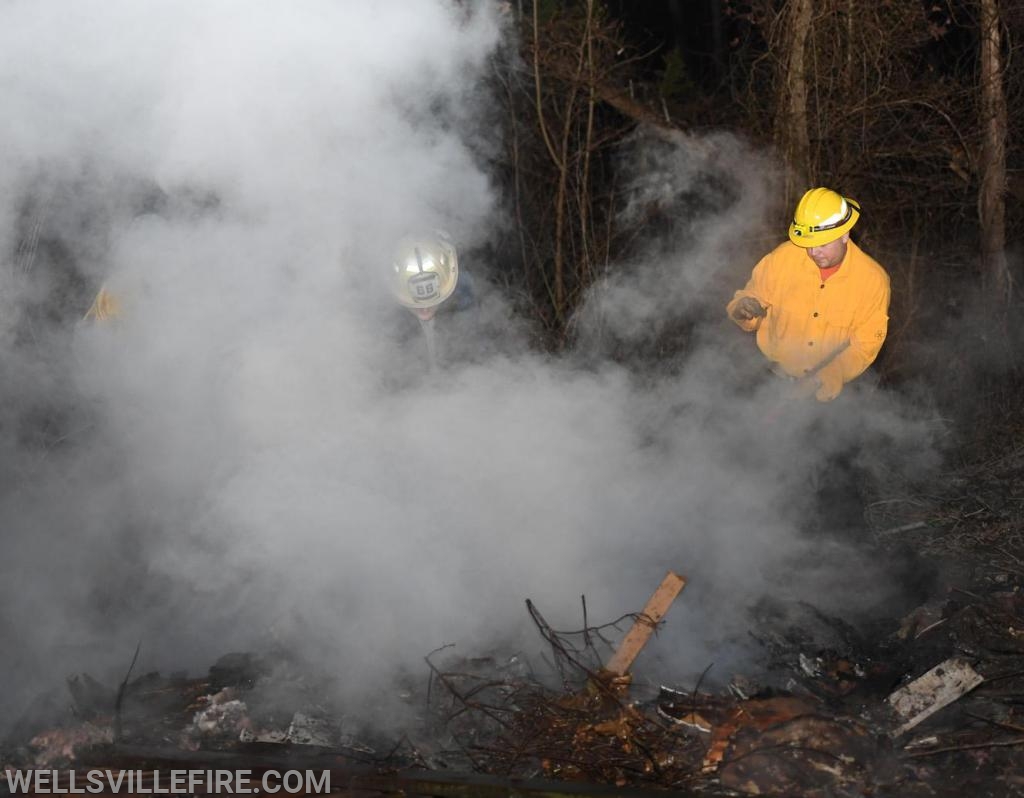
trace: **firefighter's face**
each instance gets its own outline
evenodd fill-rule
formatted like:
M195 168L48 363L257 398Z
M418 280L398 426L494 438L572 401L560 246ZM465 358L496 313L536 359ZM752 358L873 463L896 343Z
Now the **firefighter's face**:
M433 307L411 308L412 312L422 321L428 321L433 318L437 310L437 306Z
M838 239L820 246L807 248L807 254L815 263L820 268L824 269L833 267L839 265L845 256L849 239L849 235L845 234Z

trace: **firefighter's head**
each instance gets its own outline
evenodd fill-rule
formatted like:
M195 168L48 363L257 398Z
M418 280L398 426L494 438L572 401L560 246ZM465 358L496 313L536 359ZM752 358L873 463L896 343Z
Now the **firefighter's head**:
M398 242L389 264L388 279L392 294L399 303L408 308L425 321L432 317L440 305L452 295L458 281L458 269L456 249L447 235L441 232L435 232L424 236L403 238Z
M789 231L789 238L795 244L803 248L810 248L830 243L848 233L858 221L860 214L860 207L858 203L830 189L818 187L807 191L798 202Z
M850 231L860 218L860 207L858 203L830 189L819 187L806 192L797 205L789 231L790 241L798 246L807 250L807 254L820 269L839 265L845 256Z

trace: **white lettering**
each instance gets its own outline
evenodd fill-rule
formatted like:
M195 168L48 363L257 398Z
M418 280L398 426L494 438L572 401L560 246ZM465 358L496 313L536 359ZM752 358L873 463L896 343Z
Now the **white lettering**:
M32 780L31 771L9 770L5 770L9 791L13 794L19 792L28 792L30 788Z
M262 792L272 796L283 793L290 794L325 795L332 793L330 770L313 771L307 770L266 770L257 779L251 770L231 770L227 769L151 771L91 769L87 771L25 770L5 769L8 795L39 795L62 794L73 796L102 793L124 793L129 795L144 792L149 795L199 794L212 795L222 794L257 795Z
M90 770L87 774L87 781L89 785L89 792L94 793L98 793L102 791L104 787L104 782L102 776L104 772L100 771Z
M67 792L70 794L83 794L86 792L84 788L76 788L76 775L74 770L69 771L69 784Z
M331 792L330 779L331 772L328 770L321 771L321 780L317 780L315 771L307 771L306 776L306 792L312 794L328 794Z
M35 779L35 792L50 794L53 790L48 787L56 781L56 771L44 771L39 770L34 771Z

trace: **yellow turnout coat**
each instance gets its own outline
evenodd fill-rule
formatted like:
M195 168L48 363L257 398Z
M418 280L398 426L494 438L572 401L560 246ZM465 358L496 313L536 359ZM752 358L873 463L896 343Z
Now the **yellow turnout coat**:
M886 337L891 283L885 270L851 240L839 269L826 280L822 279L818 267L808 256L806 250L786 240L756 265L746 286L735 294L727 309L730 315L738 300L747 296L755 297L767 310L767 316L746 321L734 320L744 330L756 333L757 344L763 355L790 376L801 378L841 349L840 354L814 374L821 383L815 397L827 402L839 394L844 384L856 378L875 360Z

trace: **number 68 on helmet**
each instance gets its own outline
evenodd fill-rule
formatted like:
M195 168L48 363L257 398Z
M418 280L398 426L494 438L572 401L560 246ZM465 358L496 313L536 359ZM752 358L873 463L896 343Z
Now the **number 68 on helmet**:
M447 234L438 232L421 238L405 237L397 243L388 270L388 280L391 293L400 304L413 310L436 307L449 298L455 290L458 280L458 267L456 250Z

